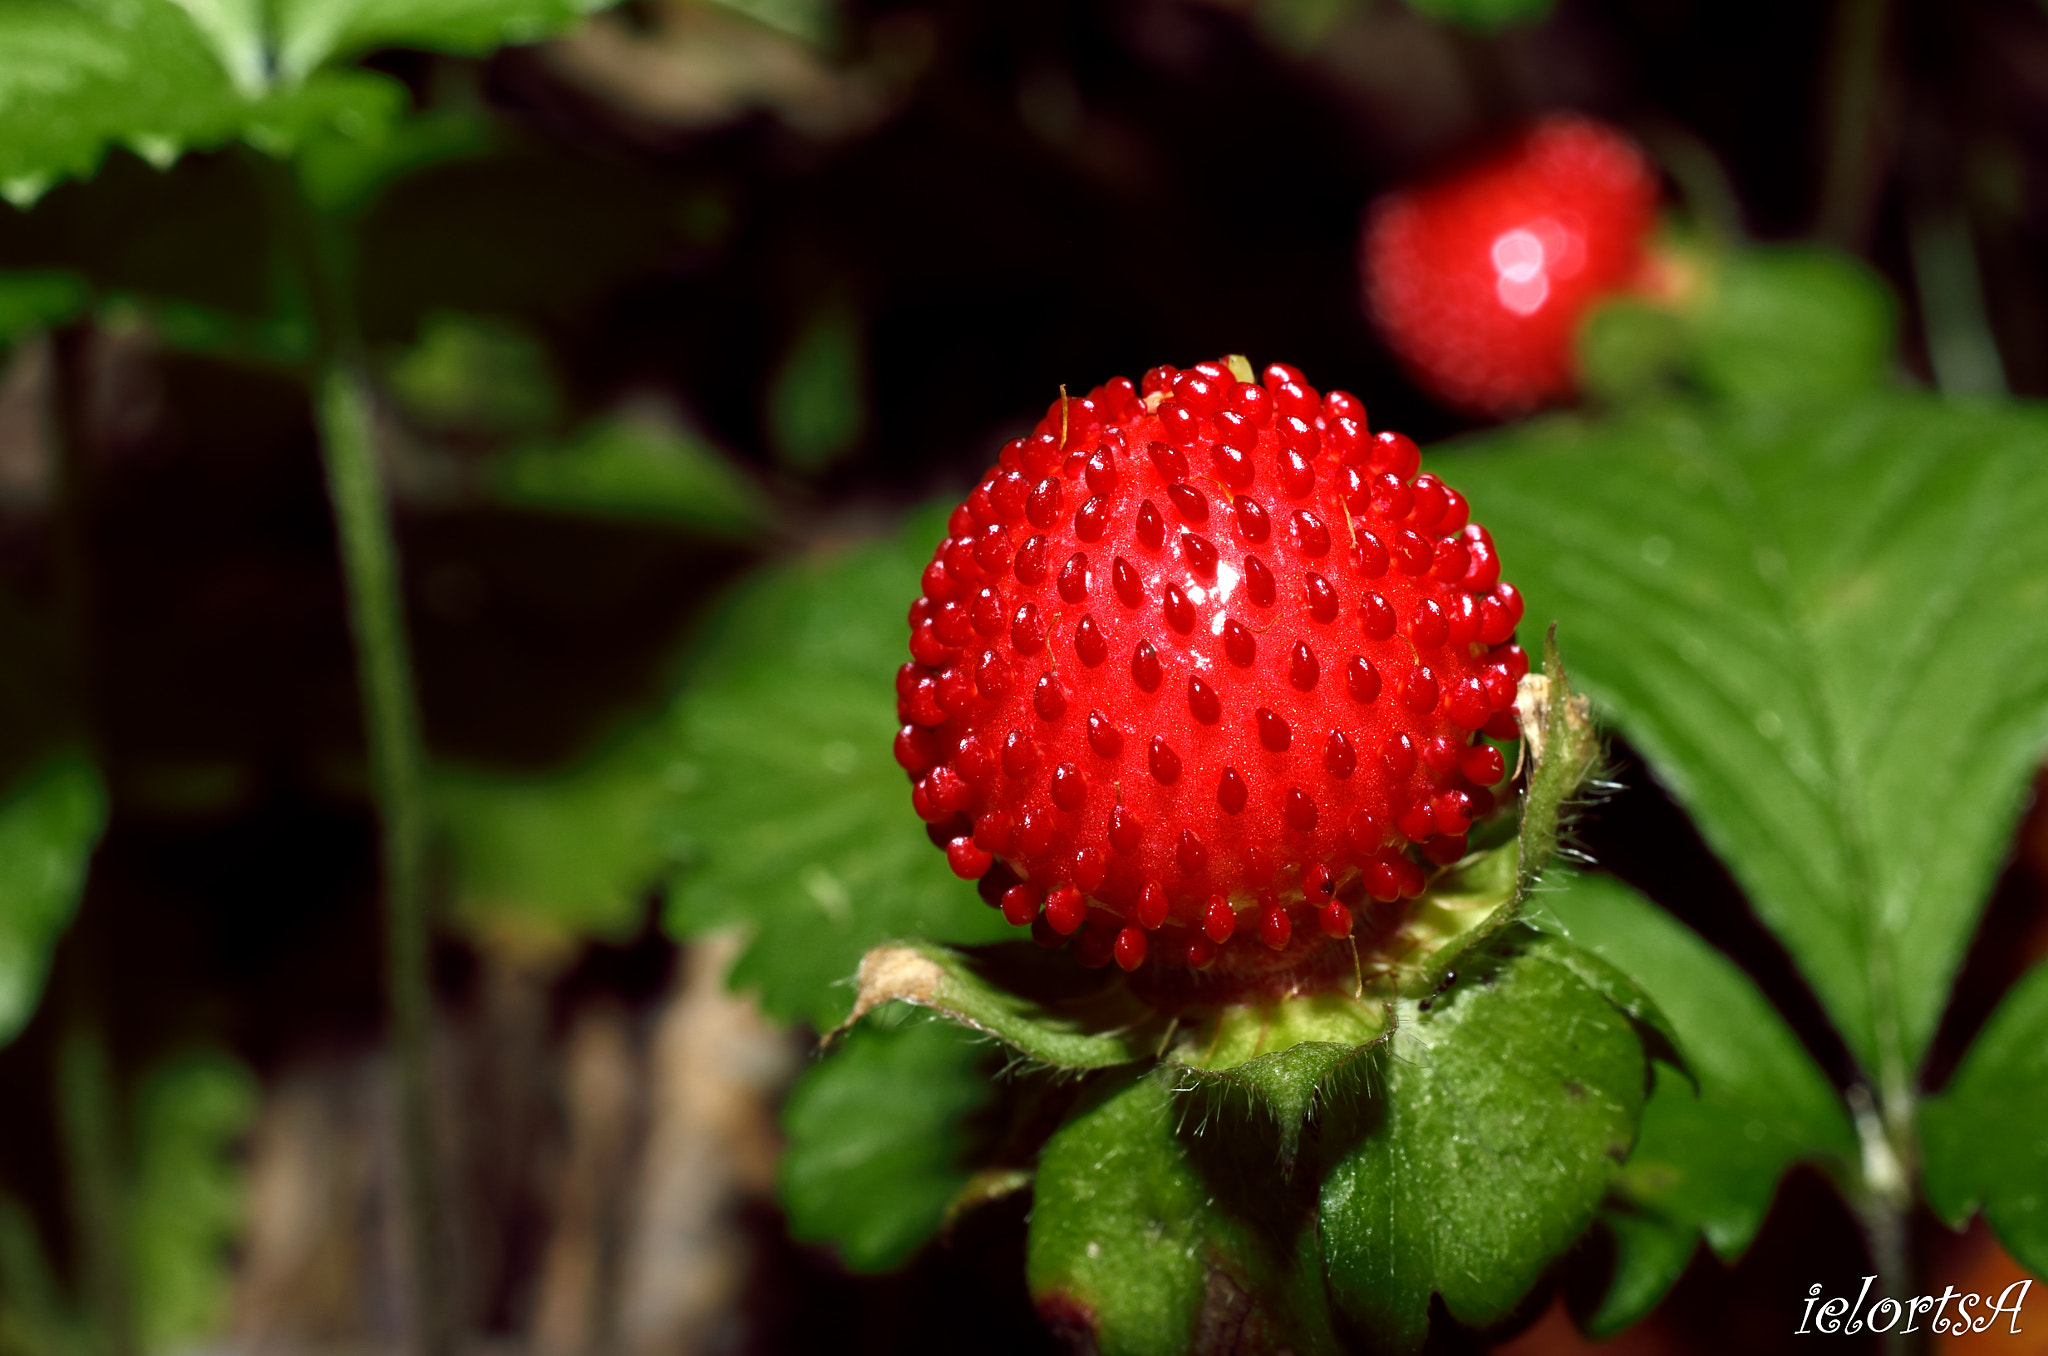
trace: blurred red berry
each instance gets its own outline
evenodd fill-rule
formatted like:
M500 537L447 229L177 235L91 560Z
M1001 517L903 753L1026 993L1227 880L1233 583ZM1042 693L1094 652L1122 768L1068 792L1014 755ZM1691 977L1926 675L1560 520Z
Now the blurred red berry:
M1575 385L1573 343L1578 322L1595 301L1638 285L1645 267L1645 241L1654 224L1659 192L1656 170L1620 131L1583 117L1560 114L1535 123L1504 152L1443 180L1383 197L1368 214L1363 241L1363 269L1367 306L1385 339L1421 384L1452 405L1490 415L1513 415L1572 395Z

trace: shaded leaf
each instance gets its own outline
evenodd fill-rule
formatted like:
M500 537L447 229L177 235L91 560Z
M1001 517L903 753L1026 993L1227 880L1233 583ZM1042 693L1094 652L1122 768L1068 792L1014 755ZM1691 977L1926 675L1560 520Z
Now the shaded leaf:
M1335 1117L1321 1132L1333 1160L1321 1183L1323 1257L1331 1293L1353 1339L1368 1350L1413 1351L1426 1338L1433 1293L1461 1323L1482 1326L1504 1317L1544 1270L1591 1222L1633 1140L1643 1100L1645 1054L1633 1021L1580 978L1569 943L1517 926L1459 969L1457 981L1429 1003L1401 1002L1396 1038L1377 1055L1378 1076L1349 1108L1352 1126Z
M85 280L71 272L45 271L0 273L0 345L11 344L25 334L61 323L80 313L88 302L90 292Z
M427 430L489 436L523 435L546 429L559 418L562 402L550 356L539 338L512 320L441 312L423 320L416 343L391 362L388 382L408 418Z
M273 0L276 58L282 77L298 80L335 57L356 55L379 47L401 47L479 56L501 45L534 43L568 26L578 18L606 6L611 0Z
M1704 303L1690 320L1694 371L1704 388L1728 398L1755 402L1805 401L1872 390L1888 379L1896 346L1896 306L1881 276L1853 257L1815 246L1736 250L1720 260L1709 279Z
M951 1023L892 1004L862 1018L796 1082L781 1118L788 1141L779 1169L780 1192L795 1238L833 1245L849 1267L866 1272L898 1266L940 1229L951 1204L974 1176L965 1161L973 1139L964 1122L994 1099L993 1077L1000 1060L987 1042Z
M841 298L824 303L799 329L770 384L767 424L777 456L785 464L800 471L817 471L853 449L862 435L867 419L862 330L859 314Z
M1233 1162L1227 1148L1188 1135L1172 1089L1173 1071L1160 1069L1127 1083L1106 1085L1104 1098L1066 1123L1045 1147L1036 1177L1027 1258L1027 1282L1041 1313L1058 1331L1088 1337L1101 1356L1177 1356L1190 1351L1326 1353L1338 1351L1316 1260L1312 1197L1278 1188L1269 1164Z
M1782 938L1861 1062L1900 1095L1926 1047L2048 732L2048 629L2013 624L2048 609L2048 466L2039 455L2048 420L2034 409L1963 405L1901 394L1830 406L1707 413L1670 407L1599 424L1551 419L1470 442L1451 474L1495 533L1510 575L1527 593L1531 617L1558 621L1577 676L1700 825L1765 922Z
M1927 1196L1938 1213L1958 1228L1979 1207L2010 1254L2037 1276L2048 1276L2048 964L2036 964L2002 1000L1944 1092L1921 1107L1921 1144Z
M13 1039L30 1018L41 995L52 950L74 914L83 889L87 867L106 820L106 794L96 767L74 752L51 759L16 783L0 801L0 1044Z
M685 937L738 923L754 934L732 975L734 984L759 989L766 1010L783 1019L805 1017L822 1030L838 1025L852 1007L854 970L867 949L897 936L957 943L996 942L1016 935L968 884L953 877L909 806L908 785L892 756L895 670L905 659L906 610L941 524L922 514L897 539L833 551L762 571L731 594L709 626L669 722L679 754L671 772L688 865L674 876L669 895L668 924Z
M535 931L557 938L594 936L623 941L640 924L645 898L663 881L675 858L666 805L673 794L665 775L673 755L658 729L637 732L584 764L544 776L502 774L479 769L437 768L430 781L430 796L450 853L458 916L470 923Z
M236 1152L258 1109L259 1089L251 1071L220 1051L193 1051L149 1069L136 1089L132 1120L136 1154L130 1227L137 1324L143 1344L148 1350L179 1350L217 1334L227 1313L245 1210L245 1169Z
M718 536L744 536L758 529L768 519L768 504L761 490L715 448L661 420L623 416L590 423L560 445L527 445L497 460L492 476L499 499L512 505L618 517L650 519Z
M1769 1208L1779 1177L1796 1162L1815 1161L1853 1169L1858 1151L1855 1133L1836 1090L1776 1010L1741 970L1677 920L1610 876L1553 873L1540 897L1543 912L1562 926L1574 943L1624 972L1653 997L1670 1022L1671 1039L1686 1061L1685 1074L1660 1063L1637 1143L1623 1175L1622 1190L1667 1218L1701 1231L1724 1261L1744 1251Z
M1488 33L1514 25L1535 23L1547 17L1552 7L1552 0L1408 0L1408 6L1419 14L1483 33Z
M1608 1283L1596 1306L1587 1312L1576 1315L1582 1329L1597 1340L1612 1336L1648 1315L1683 1275L1698 1244L1698 1231L1692 1224L1649 1212L1609 1207L1598 1218L1613 1242L1614 1260Z
M1147 1057L1159 1042L1163 1019L1125 989L1119 977L1081 969L1067 957L1052 957L1031 944L1012 944L973 957L932 943L904 942L875 947L861 959L852 1021L885 1004L901 1002L923 1007L1000 1040L1032 1061L1064 1069L1094 1069L1129 1063Z

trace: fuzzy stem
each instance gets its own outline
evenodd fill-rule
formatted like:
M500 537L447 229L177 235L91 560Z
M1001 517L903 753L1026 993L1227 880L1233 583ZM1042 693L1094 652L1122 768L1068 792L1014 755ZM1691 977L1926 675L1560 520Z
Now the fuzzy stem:
M1865 1085L1851 1085L1846 1096L1860 1142L1861 1158L1855 1205L1878 1276L1878 1293L1905 1303L1922 1292L1920 1271L1911 1233L1915 1191L1914 1154L1911 1139L1911 1107L1889 1098L1881 1105ZM1923 1325L1910 1334L1895 1328L1885 1336L1884 1349L1891 1356L1917 1356L1932 1349Z
M370 394L361 372L342 360L325 372L317 401L321 443L345 575L375 794L381 818L387 978L398 1081L399 1142L412 1276L416 1349L424 1356L442 1356L453 1349L448 1320L431 1116L429 1058L431 996L426 889L426 833L422 745L402 610L396 547L376 455Z

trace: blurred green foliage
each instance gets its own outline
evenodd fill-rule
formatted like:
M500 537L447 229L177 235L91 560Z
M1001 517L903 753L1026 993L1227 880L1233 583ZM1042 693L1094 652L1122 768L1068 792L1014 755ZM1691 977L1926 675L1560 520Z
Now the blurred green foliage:
M544 431L561 419L563 405L549 355L539 338L517 323L503 318L438 312L423 319L417 341L390 362L388 383L409 419L427 431L500 437Z
M76 910L84 885L87 867L106 820L108 797L95 766L76 752L60 754L22 777L0 797L0 1045L14 1038L35 1011L47 973L51 952Z
M1979 1208L2012 1255L2036 1276L2048 1276L2048 964L2038 964L2003 999L1946 1089L1922 1108L1927 1194L1937 1213L1958 1228Z
M775 453L784 464L799 472L816 472L852 451L864 432L867 418L861 316L846 298L832 298L817 308L800 327L783 357L769 389L768 426Z
M79 313L87 303L89 289L84 279L73 273L58 269L20 272L0 272L0 347L12 344L24 335L64 322Z
M200 1049L177 1054L146 1071L134 1092L131 1119L134 1153L130 1227L138 1336L147 1352L181 1351L219 1331L227 1312L236 1248L246 1223L246 1186L240 1147L256 1115L260 1090L249 1068L220 1050Z
M495 459L490 479L498 500L510 506L597 515L622 520L641 519L673 526L706 537L744 539L761 531L770 519L770 505L758 486L711 445L655 416L626 413L592 421L561 442L522 444Z
M1672 243L1690 276L1673 283L1679 297L1669 303L1628 296L1606 302L1589 314L1578 335L1578 361L1587 390L1606 403L1623 405L1686 388L1734 403L1782 404L1814 401L1881 389L1890 377L1897 341L1897 305L1881 278L1851 256L1811 246L1736 248L1679 238Z

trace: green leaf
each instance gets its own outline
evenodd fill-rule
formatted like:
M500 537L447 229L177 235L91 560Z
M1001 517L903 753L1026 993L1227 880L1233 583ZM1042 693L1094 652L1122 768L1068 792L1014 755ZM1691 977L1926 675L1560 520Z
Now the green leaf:
M2048 964L2036 964L2002 1000L1944 1092L1921 1107L1921 1145L1927 1195L1937 1212L1959 1228L1978 1207L2011 1255L2037 1276L2048 1276Z
M865 429L866 407L861 316L843 299L833 299L820 306L795 336L772 381L768 399L768 427L777 456L786 465L804 472L816 472L854 449Z
M1027 1258L1027 1282L1041 1313L1056 1329L1106 1356L1181 1356L1190 1351L1330 1353L1338 1352L1316 1259L1312 1194L1282 1187L1267 1163L1238 1160L1219 1137L1194 1135L1175 1099L1172 1069L1158 1069L1127 1084L1105 1084L1106 1097L1068 1121L1045 1146L1036 1176Z
M137 1324L144 1348L154 1351L184 1349L217 1333L228 1309L234 1271L234 1249L244 1224L245 1174L235 1152L253 1120L260 1097L255 1078L245 1066L220 1051L194 1051L150 1069L136 1090L132 1125L137 1151L130 1223Z
M1578 1316L1581 1329L1598 1341L1612 1336L1648 1315L1683 1275L1697 1247L1699 1233L1692 1225L1653 1213L1609 1207L1598 1218L1614 1244L1614 1263L1609 1281L1595 1308Z
M1578 945L1624 972L1652 997L1670 1022L1671 1040L1686 1062L1685 1074L1660 1063L1639 1138L1624 1173L1622 1188L1632 1199L1701 1232L1725 1261L1744 1251L1767 1213L1778 1179L1794 1162L1815 1161L1853 1171L1858 1153L1855 1131L1833 1086L1771 1004L1740 969L1681 923L1611 876L1552 873L1539 897L1543 911Z
M244 105L215 52L187 12L169 0L11 0L0 12L0 194L24 206L59 178L91 176L110 143L125 144L156 164L167 164L187 147L219 144L235 134Z
M374 139L403 107L405 90L392 80L366 72L318 70L326 60L383 45L460 53L482 53L504 42L531 42L556 31L596 6L583 0L278 0L268 33L256 0L8 0L0 9L0 196L25 207L61 178L92 176L110 145L123 145L160 167L189 150L216 147L238 137L271 154L287 155L316 133Z
M1353 1339L1367 1350L1413 1351L1427 1336L1432 1293L1459 1322L1480 1327L1505 1317L1543 1271L1590 1224L1632 1142L1643 1101L1645 1054L1633 1020L1582 980L1569 943L1517 926L1459 968L1457 980L1441 996L1399 1004L1399 1027L1368 1090L1321 1131L1335 1160L1322 1182L1321 1225L1327 1282Z
M1700 310L1691 318L1693 363L1699 380L1708 390L1729 398L1755 402L1810 401L1875 389L1888 379L1896 345L1896 306L1883 280L1867 266L1849 256L1819 248L1800 246L1736 251L1726 256L1709 277Z
M606 516L648 519L718 536L743 537L758 529L768 519L768 504L761 490L716 449L660 420L622 416L591 423L561 445L526 445L502 457L494 464L493 479L500 500L511 505Z
M1483 33L1490 33L1508 27L1539 22L1549 15L1553 0L1408 0L1409 8L1427 17Z
M674 852L666 805L674 794L666 778L673 751L658 730L636 732L584 763L542 777L447 767L434 770L429 792L450 852L458 916L473 925L514 926L559 938L593 936L622 940L639 926L644 900L673 866Z
M274 0L276 59L283 78L300 79L335 57L356 55L379 47L404 47L457 54L482 55L501 45L533 43L551 35L583 16L605 6L611 0Z
M1158 1047L1166 1020L1128 991L1118 975L1088 971L1027 943L1012 943L970 955L929 943L907 942L874 947L861 961L852 1021L883 1005L900 1002L926 1008L994 1037L1038 1064L1073 1070L1104 1068L1144 1059Z
M807 1242L833 1244L848 1266L861 1271L889 1270L899 1265L940 1229L950 1205L972 1178L966 1160L974 1138L965 1122L993 1100L998 1060L990 1044L952 1023L893 1004L866 1015L797 1080L781 1117L788 1143L779 1168L780 1191L794 1237Z
M510 319L439 312L422 321L417 341L390 364L389 383L408 419L436 433L458 432L489 437L531 433L551 426L559 419L562 402L550 357L540 338Z
M23 335L62 323L83 312L91 293L86 282L73 273L54 271L0 272L0 346L12 344Z
M40 997L53 948L73 916L82 893L87 867L106 820L106 794L96 768L80 754L59 754L15 784L0 800L0 1045L12 1040L29 1020Z
M72 1307L50 1264L34 1219L15 1198L0 1193L0 1356L64 1356L96 1350L96 1336Z
M908 784L892 756L895 669L905 660L906 610L942 524L920 514L898 539L830 552L763 570L732 593L709 626L670 720L680 756L671 770L689 863L670 885L668 921L684 937L738 923L754 935L731 975L735 985L759 989L765 1008L781 1019L805 1017L821 1030L837 1026L851 1009L853 972L867 949L898 936L967 944L1010 939L1017 933L950 872L909 805Z
M1496 535L1508 575L1526 592L1530 617L1557 621L1576 676L1684 806L1800 966L1858 1058L1900 1096L1926 1048L2048 733L2048 629L2020 623L2048 608L2048 463L2039 455L2048 427L2041 411L1895 395L1824 407L1644 411L1600 425L1559 417L1472 441L1448 472Z

